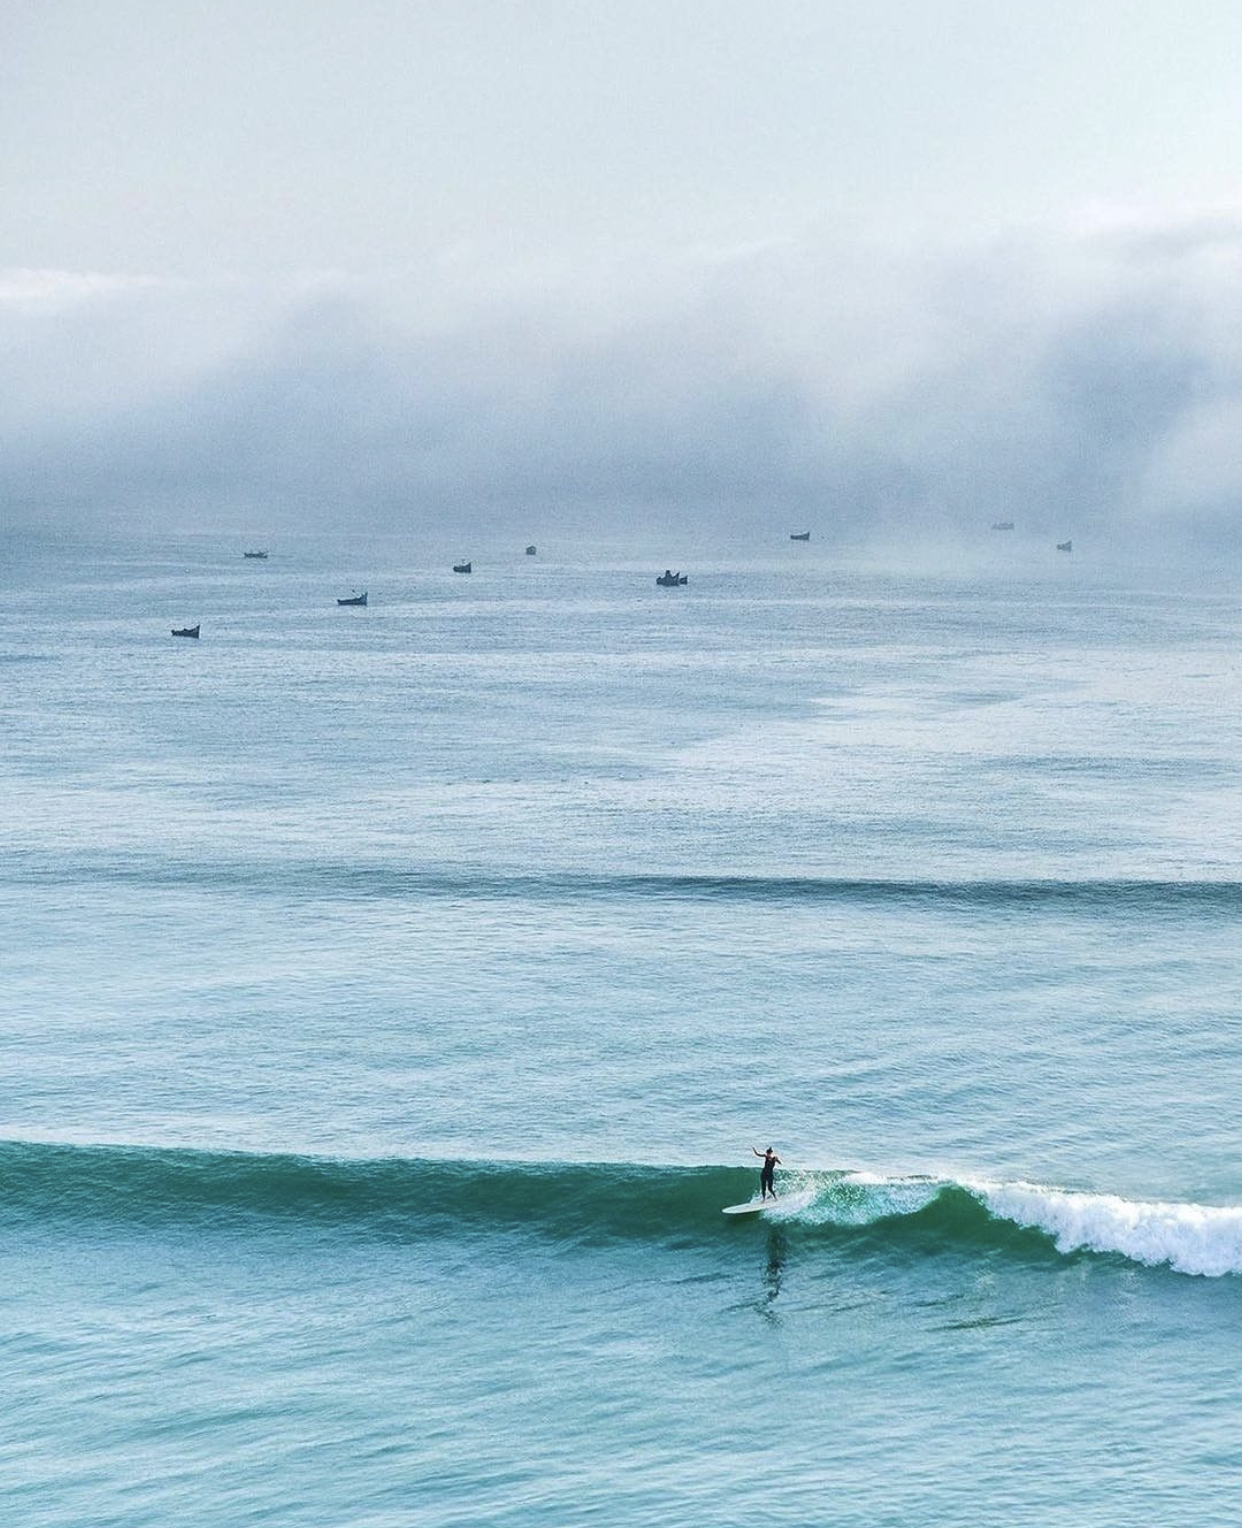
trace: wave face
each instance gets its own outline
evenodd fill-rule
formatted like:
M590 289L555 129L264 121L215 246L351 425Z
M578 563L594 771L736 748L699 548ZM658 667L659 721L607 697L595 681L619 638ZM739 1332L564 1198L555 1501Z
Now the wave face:
M459 1232L517 1231L587 1247L611 1242L654 1240L673 1246L726 1245L764 1225L870 1255L929 1256L951 1252L1000 1254L1035 1262L1095 1253L1200 1276L1242 1275L1242 1207L1151 1201L1016 1182L877 1176L863 1172L827 1171L784 1174L779 1204L762 1219L726 1220L722 1206L749 1199L757 1178L751 1170L722 1167L652 1167L636 1164L483 1163L400 1159L363 1160L137 1147L0 1142L0 1223L11 1232L45 1227L150 1230L190 1227L234 1233L285 1228L296 1234L332 1232L404 1242Z

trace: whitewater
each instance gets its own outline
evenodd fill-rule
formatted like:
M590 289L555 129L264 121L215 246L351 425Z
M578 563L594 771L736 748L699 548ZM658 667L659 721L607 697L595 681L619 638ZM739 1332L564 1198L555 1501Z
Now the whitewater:
M750 543L563 541L535 523L512 539L291 538L246 561L261 538L9 535L0 646L2 716L0 1274L6 1294L0 1496L6 1520L36 1528L240 1525L851 1524L1220 1524L1233 1510L1242 1365L1242 1174L1239 1167L1242 619L1229 571L1134 570L1078 536L1072 559L1020 530L939 571L758 533ZM780 1153L777 1206L738 1224L719 1212L758 1191L756 1146ZM665 565L689 571L687 586L656 588Z

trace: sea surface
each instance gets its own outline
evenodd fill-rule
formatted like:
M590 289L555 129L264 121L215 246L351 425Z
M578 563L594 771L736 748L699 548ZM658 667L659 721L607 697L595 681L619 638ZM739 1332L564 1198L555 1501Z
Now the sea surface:
M765 537L558 541L535 526L509 538L273 538L263 561L238 536L4 536L6 595L0 610L0 1383L0 1522L22 1528L556 1528L592 1524L659 1528L1217 1525L1235 1520L1242 1487L1242 587L1224 570L1125 569L1077 538L1072 556L1022 534L987 540L938 568ZM733 1221L719 1212L758 1191L756 1146L781 1155L776 1211ZM655 587L666 565L689 573L686 587Z

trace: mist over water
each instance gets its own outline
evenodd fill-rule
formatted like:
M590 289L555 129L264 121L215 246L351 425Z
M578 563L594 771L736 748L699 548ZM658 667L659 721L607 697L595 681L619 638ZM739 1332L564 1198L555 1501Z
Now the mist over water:
M1239 221L1227 208L1142 211L1125 205L902 244L856 228L720 241L661 238L595 250L417 252L370 266L196 275L105 267L0 270L0 487L12 523L77 531L231 532L389 534L436 541L450 526L569 544L684 525L701 564L714 534L745 538L744 557L807 525L837 550L934 557L950 575L977 557L979 531L1009 521L1047 553L1066 539L1097 548L1100 566L1236 565Z

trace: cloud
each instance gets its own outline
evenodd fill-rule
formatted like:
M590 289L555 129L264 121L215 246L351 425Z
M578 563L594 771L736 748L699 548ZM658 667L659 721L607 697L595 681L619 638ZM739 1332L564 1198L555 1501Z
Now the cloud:
M683 249L584 267L475 268L468 253L381 281L322 275L287 284L193 283L22 272L0 277L0 493L15 518L157 523L406 529L451 513L528 523L532 506L591 525L628 517L763 524L815 517L826 535L952 534L1002 515L1049 534L1223 537L1232 525L1241 477L1234 444L1242 408L1242 219L1219 215L1174 220L1108 219L909 258L835 243Z

